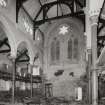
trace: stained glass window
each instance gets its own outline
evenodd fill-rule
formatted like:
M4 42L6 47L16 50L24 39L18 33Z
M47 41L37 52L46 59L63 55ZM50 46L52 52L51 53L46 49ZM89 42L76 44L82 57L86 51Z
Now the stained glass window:
M68 58L71 59L72 59L72 39L70 38L68 42Z
M60 45L59 41L56 41L56 60L59 60L60 56Z
M76 59L78 58L78 39L76 37L74 40L74 45L73 54L73 58Z
M54 40L51 44L51 61L54 61L55 59L55 44Z
M68 59L72 59L70 60L74 59L78 59L78 38L73 38L73 37L69 39L68 44Z
M51 61L54 62L59 60L60 58L60 44L59 40L58 40L54 38L54 39L51 44Z

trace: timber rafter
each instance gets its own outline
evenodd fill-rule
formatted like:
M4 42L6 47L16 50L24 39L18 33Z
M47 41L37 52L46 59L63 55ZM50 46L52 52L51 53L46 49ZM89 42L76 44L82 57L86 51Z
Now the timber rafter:
M103 12L103 11L105 4L105 0L104 0L103 5L100 12L98 21L97 34L97 55L100 56L102 50L105 45L105 35L101 35L100 33L105 27L105 17L104 19L102 15L104 15Z
M33 24L32 27L33 25L33 40L35 40L35 32L39 26L47 22L51 22L51 21L64 18L71 17L76 17L82 20L84 24L85 19L84 10L83 12L83 7L85 7L85 4L86 0L82 0L84 1L82 2L79 0L58 0L51 2L49 2L42 4L41 0L38 0L40 5L40 8L38 12L37 12L35 17L31 17L26 9L24 8L23 3L29 1L27 0L17 0L16 5L16 22L18 22L18 16L20 8L23 9L23 10L26 14L27 16ZM56 12L56 16L52 17L48 17L48 13L47 15L48 11L54 6L58 7L57 8ZM65 5L70 9L70 13L66 14L63 13L63 6L61 5ZM41 13L43 13L42 18L41 20L38 20L38 16L39 17ZM59 11L58 5L59 6L62 13L61 14L60 16L58 11ZM75 4L76 10L74 7Z

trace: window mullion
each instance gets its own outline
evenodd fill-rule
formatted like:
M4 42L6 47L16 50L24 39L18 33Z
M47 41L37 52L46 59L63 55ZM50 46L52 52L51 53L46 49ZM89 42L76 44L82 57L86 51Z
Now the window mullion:
M74 58L74 38L72 38L72 53L71 51L72 55L72 61Z

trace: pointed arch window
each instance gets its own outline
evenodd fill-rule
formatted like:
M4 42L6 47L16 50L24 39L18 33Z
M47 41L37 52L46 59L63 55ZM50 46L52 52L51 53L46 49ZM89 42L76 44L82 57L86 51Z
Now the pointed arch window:
M74 53L73 58L76 59L78 58L78 39L76 37L74 40L74 50L73 48Z
M55 45L54 41L52 41L51 46L51 61L55 61Z
M68 59L72 60L75 59L77 60L78 58L78 38L71 37L68 41Z
M51 61L54 62L61 60L60 59L60 44L59 40L58 40L55 38L54 38L51 44L51 51L50 49L51 53L50 55L51 57Z
M60 56L60 43L57 39L56 44L56 60L59 60Z
M68 42L68 58L71 59L72 59L72 39L70 38Z

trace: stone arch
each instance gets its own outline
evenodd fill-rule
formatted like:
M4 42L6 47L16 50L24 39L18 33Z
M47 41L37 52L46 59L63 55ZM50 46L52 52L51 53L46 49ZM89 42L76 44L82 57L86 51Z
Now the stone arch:
M16 60L18 63L19 64L21 65L22 64L18 62L24 55L23 52L28 55L29 59L29 61L28 61L24 64L27 64L23 66L26 66L30 61L30 59L28 47L27 42L23 41L22 41L18 44L17 49L17 56ZM21 55L22 53L22 57ZM24 58L23 57L23 59L24 59Z
M17 50L27 49L28 50L27 46L27 42L25 41L21 41L18 45Z
M58 29L56 28L63 24L66 24L72 26L74 30L78 30L78 34L82 36L80 37L85 37L83 36L84 28L83 24L79 19L70 17L71 18L61 19L56 21L58 22L56 22L50 26L48 30L49 30L46 34L46 41L44 41L48 43L45 43L45 46L49 45L48 44L49 39L52 37L55 37L52 35L51 37L50 32L51 34L54 30ZM80 28L80 26L81 26L81 27Z
M47 62L46 64L49 64L46 66L51 67L52 65L48 62L51 62L50 57L50 43L54 37L55 37L60 40L60 53L61 51L60 56L60 62L57 62L56 65L58 64L59 66L61 61L62 62L63 59L62 54L64 57L65 61L69 62L67 63L72 63L72 62L76 64L78 64L83 61L85 54L84 56L85 47L86 43L85 45L84 27L83 24L79 19L70 17L71 18L68 18L57 20L57 23L56 21L52 24L51 24L47 30L49 31L47 32L45 38L46 36L45 41L46 54L47 53L45 56L47 57L46 63ZM77 59L73 59L72 61L67 57L68 51L66 47L68 46L67 42L68 40L72 35L72 33L74 33L73 35L75 39L77 36L78 40L78 46L81 46L79 47L78 48L78 55ZM64 26L62 25L66 25L69 26L69 30L71 26L72 28L72 32L69 36L69 32L65 37L62 36L64 35L60 36L58 34L59 27ZM64 52L65 51L63 54L62 50L62 48ZM64 47L61 46L64 45ZM80 60L80 62L77 61Z
M29 60L30 64L33 64L34 60L34 58L37 52L34 47L32 41L31 41L26 38L23 40L19 41L19 43L17 45L17 50L20 45L21 45L27 49L28 51L29 56L30 58L30 62Z
M8 21L6 17L1 14L3 13L0 13L0 24L4 31L5 31L6 35L8 38L9 43L11 48L11 55L12 57L16 57L16 44L15 41L16 43L14 33L12 31L9 25L9 19Z
M17 28L14 28L14 24L6 17L0 12L0 21L2 22L2 26L5 31L9 41L11 49L11 56L15 57L16 59L18 45L22 42L26 42L27 44L27 48L29 52L30 59L30 63L33 64L34 59L36 52L36 50L34 49L36 49L33 42L29 37L30 36L23 34L25 33L21 31Z

